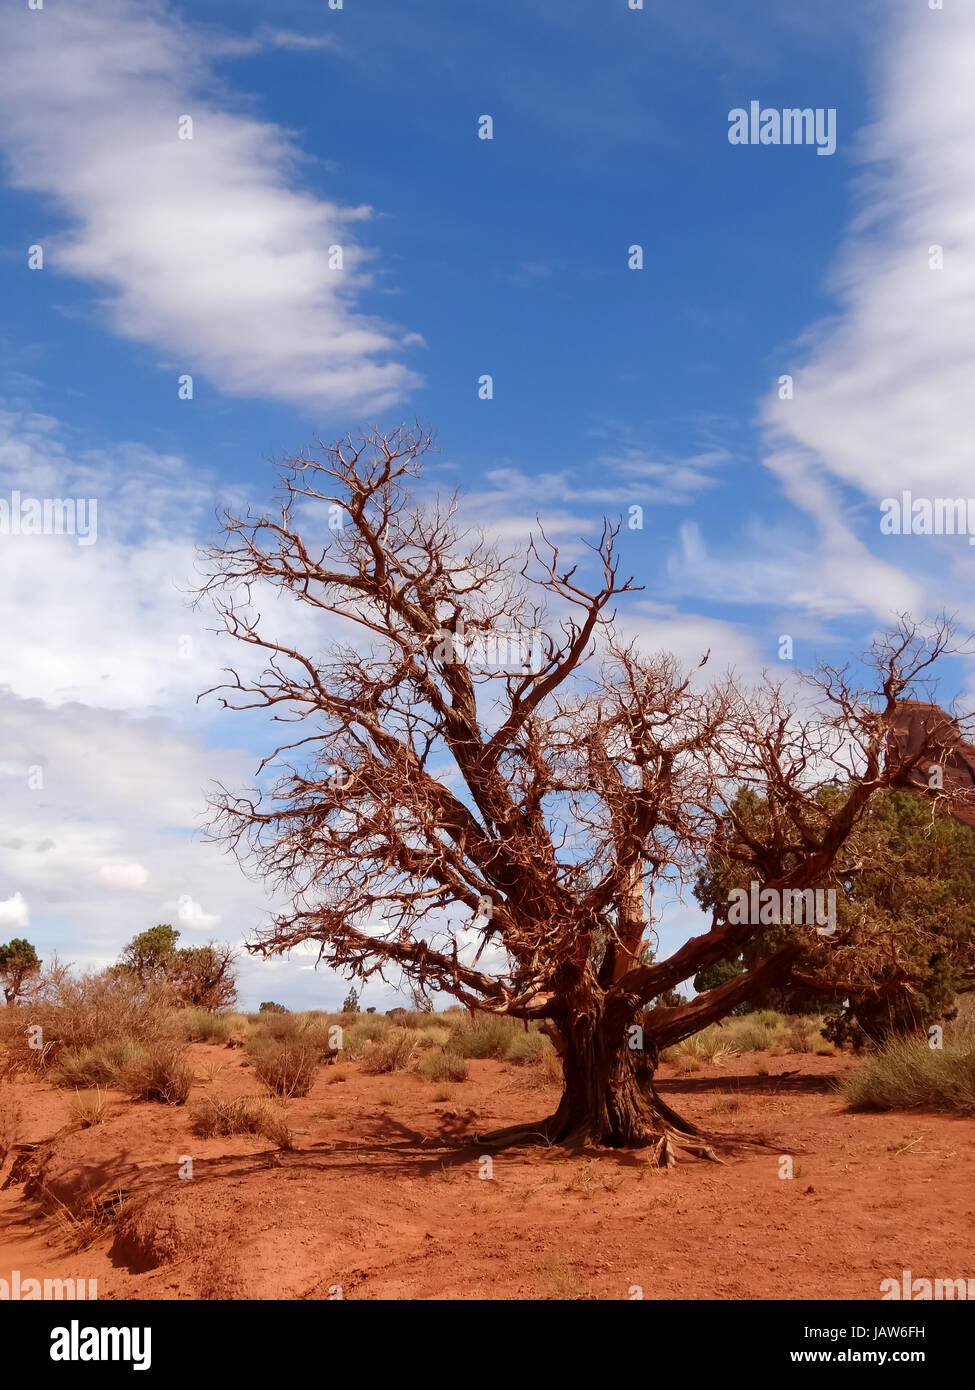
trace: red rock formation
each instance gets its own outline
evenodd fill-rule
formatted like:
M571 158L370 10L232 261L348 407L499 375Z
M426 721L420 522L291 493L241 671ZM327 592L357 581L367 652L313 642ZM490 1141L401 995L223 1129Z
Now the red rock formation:
M899 706L894 725L894 734L902 752L915 753L922 749L926 742L933 752L920 761L909 778L909 785L927 792L931 790L928 770L933 763L941 764L943 789L948 801L948 806L955 818L967 825L975 827L975 745L965 740L956 720L937 705L919 701L903 701Z

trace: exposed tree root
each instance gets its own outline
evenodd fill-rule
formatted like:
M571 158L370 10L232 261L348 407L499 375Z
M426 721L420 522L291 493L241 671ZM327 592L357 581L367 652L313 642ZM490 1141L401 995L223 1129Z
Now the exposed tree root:
M577 1151L588 1147L645 1150L651 1166L670 1168L676 1166L682 1154L718 1163L724 1162L715 1149L712 1136L705 1136L695 1129L691 1133L681 1121L681 1129L671 1125L647 1127L628 1136L628 1143L609 1142L586 1124L564 1128L557 1113L541 1121L511 1126L473 1136L478 1145L494 1149L536 1146L541 1145Z

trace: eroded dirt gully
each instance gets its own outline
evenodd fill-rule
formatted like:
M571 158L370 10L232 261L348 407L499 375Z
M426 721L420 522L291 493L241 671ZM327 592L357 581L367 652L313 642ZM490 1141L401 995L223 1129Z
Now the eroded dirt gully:
M469 1136L552 1112L558 1092L525 1085L531 1070L493 1061L472 1061L470 1078L440 1100L441 1088L413 1075L370 1076L355 1062L321 1070L310 1095L287 1105L297 1148L277 1155L261 1137L195 1138L186 1109L116 1100L108 1120L88 1130L71 1129L65 1094L40 1083L7 1086L3 1104L20 1103L20 1142L38 1145L21 1160L76 1217L122 1193L123 1219L82 1251L64 1211L45 1214L29 1185L9 1184L0 1194L0 1277L97 1278L99 1298L328 1298L403 1299L627 1299L637 1284L647 1299L878 1299L881 1280L911 1269L916 1277L968 1277L975 1229L975 1120L928 1113L853 1115L831 1087L850 1059L792 1056L742 1058L683 1077L667 1066L660 1073L660 1094L688 1119L725 1133L766 1137L772 1144L719 1165L692 1160L669 1172L651 1169L638 1151L572 1155L550 1148L493 1153L493 1178L479 1178L480 1147ZM195 1086L191 1098L259 1093L242 1052L200 1045L191 1049L195 1066L219 1068L211 1084ZM781 1154L793 1154L795 1177L779 1178ZM188 1155L193 1158L193 1179L177 1176Z

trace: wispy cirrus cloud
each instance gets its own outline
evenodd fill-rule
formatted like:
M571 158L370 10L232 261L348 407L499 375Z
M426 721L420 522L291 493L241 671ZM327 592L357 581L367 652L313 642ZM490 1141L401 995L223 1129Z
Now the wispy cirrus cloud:
M238 110L213 70L214 57L261 47L320 46L325 40L267 27L223 48L219 36L187 26L160 0L91 0L84 6L54 6L39 12L7 7L0 17L0 137L13 185L48 196L68 217L68 230L43 237L48 269L87 281L103 292L99 314L113 332L168 354L181 371L202 373L229 395L272 398L317 410L378 410L403 399L420 380L400 359L416 340L361 312L360 297L372 284L372 255L357 242L357 231L372 216L370 208L344 206L313 195L299 186L300 151L286 131ZM193 139L178 138L181 116L193 117ZM330 265L329 246L343 247L343 269Z
M975 13L969 5L936 10L898 0L887 9L889 39L878 63L873 121L860 136L860 210L851 226L832 281L839 301L835 317L809 330L788 371L795 377L794 399L766 401L761 413L768 443L767 463L792 503L817 519L823 571L834 590L845 585L850 601L877 612L908 606L918 613L928 604L968 604L975 559L966 546L949 549L925 538L909 540L914 571L932 571L927 585L894 566L908 560L908 552L896 541L881 560L878 506L882 498L907 489L926 496L970 496L975 423L975 148L969 135L975 119Z

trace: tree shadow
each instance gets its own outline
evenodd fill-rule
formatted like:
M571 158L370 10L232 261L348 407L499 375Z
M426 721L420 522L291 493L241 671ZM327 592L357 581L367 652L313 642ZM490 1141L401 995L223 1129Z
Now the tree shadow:
M837 1085L835 1076L794 1073L788 1071L775 1075L730 1075L726 1077L682 1077L665 1079L658 1076L654 1082L656 1089L663 1093L680 1094L734 1093L743 1092L758 1094L798 1093L837 1094Z

